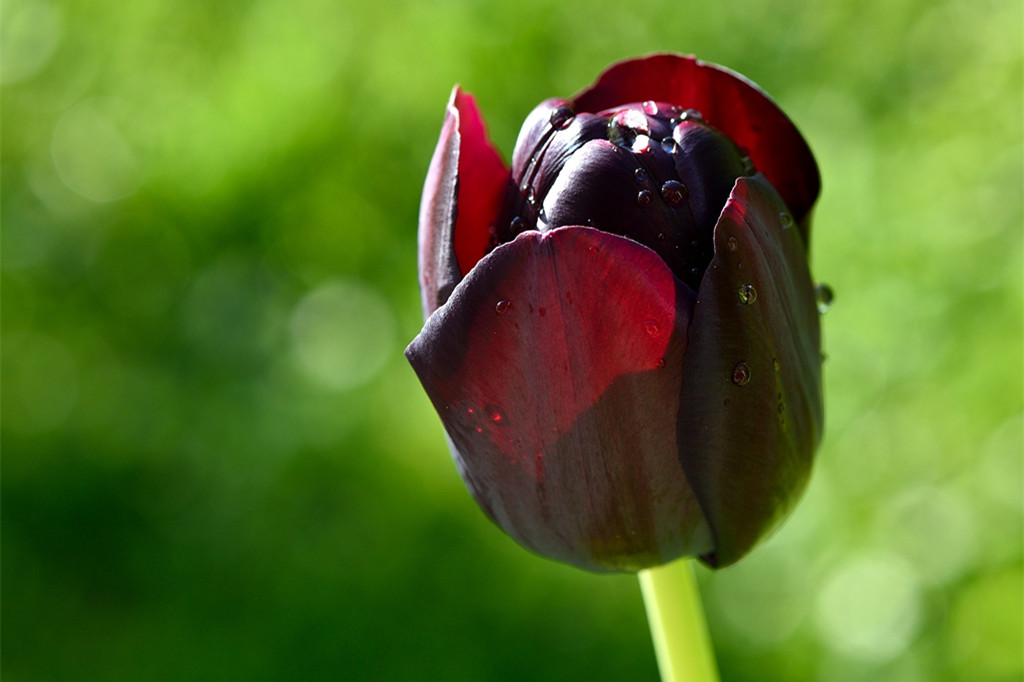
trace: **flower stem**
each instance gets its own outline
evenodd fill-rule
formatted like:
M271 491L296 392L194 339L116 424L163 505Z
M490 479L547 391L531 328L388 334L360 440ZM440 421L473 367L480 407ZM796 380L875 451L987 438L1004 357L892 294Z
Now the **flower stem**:
M719 677L690 560L684 559L661 566L640 571L638 575L650 626L662 682L717 682Z

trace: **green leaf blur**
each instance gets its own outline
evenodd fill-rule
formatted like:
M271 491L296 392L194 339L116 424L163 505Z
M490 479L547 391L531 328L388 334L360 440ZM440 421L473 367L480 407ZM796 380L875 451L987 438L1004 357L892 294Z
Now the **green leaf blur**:
M476 94L498 145L508 155L523 116L543 97L572 95L614 60L655 51L689 52L739 71L762 85L796 121L818 156L824 182L812 243L814 272L837 293L825 319L827 432L808 494L786 527L734 568L699 574L724 679L732 681L1019 680L1022 675L1022 44L1020 3L1003 0L669 3L416 2L8 0L3 5L2 229L3 671L5 680L655 680L657 672L635 578L593 576L531 556L490 525L465 492L447 453L440 424L400 351L420 328L415 249L418 196L452 84Z

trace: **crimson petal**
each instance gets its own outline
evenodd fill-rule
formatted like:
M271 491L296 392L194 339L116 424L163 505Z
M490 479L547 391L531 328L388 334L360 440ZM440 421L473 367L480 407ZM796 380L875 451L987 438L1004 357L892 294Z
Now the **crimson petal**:
M425 317L445 302L458 282L486 252L490 238L490 224L498 213L510 176L500 155L489 140L474 98L456 86L452 92L441 133L430 164L424 188L419 217L419 266L422 302Z
M459 470L478 503L506 533L536 553L594 571L635 570L711 549L707 526L680 463L676 426L686 342L694 293L675 278L656 253L626 238L575 225L543 233L527 232L483 257L405 351L446 427Z
M810 472L812 456L823 429L819 319L802 239L789 218L785 204L761 174L739 179L715 229L715 256L700 287L685 360L679 425L682 463L707 518L715 540L715 551L703 557L712 567L734 563L771 529L799 498Z
M616 63L600 75L596 83L572 99L577 111L596 112L630 102L653 100L699 110L707 122L730 137L738 146L747 150L757 169L764 174L780 194L802 229L805 245L809 237L809 221L804 221L820 190L820 179L816 163L800 132L776 104L756 85L738 73L688 57L670 54L658 54Z

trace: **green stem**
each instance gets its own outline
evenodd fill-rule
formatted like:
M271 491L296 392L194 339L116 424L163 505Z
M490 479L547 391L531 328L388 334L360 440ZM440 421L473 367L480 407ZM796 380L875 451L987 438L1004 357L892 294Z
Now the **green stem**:
M662 682L717 682L719 677L690 560L684 559L665 565L640 571L638 575L647 612Z

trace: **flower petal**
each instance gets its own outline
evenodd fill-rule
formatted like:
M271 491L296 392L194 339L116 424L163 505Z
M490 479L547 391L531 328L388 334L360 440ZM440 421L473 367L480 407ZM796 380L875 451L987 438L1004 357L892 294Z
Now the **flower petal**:
M539 554L591 570L634 570L710 549L707 527L681 466L676 440L679 393L693 293L678 281L654 252L625 238L576 225L544 233L526 232L481 260L405 351L446 427L461 474L481 507L513 538Z
M573 98L576 110L596 112L628 102L651 100L666 102L700 111L707 122L730 137L739 146L747 150L757 169L764 174L780 194L804 232L803 237L806 245L809 235L803 221L819 193L820 181L816 163L803 137L781 109L755 84L733 71L688 57L670 54L657 54L615 64L600 75L596 83Z
M419 266L422 302L425 318L446 301L457 283L486 252L490 241L490 226L497 216L509 181L509 173L500 155L490 142L473 97L455 86L448 104L444 124L428 170L421 203L419 221Z
M797 229L781 218L787 207L761 174L739 179L715 229L715 255L700 288L686 354L679 426L682 463L712 529L716 550L703 558L713 566L726 566L741 557L787 513L803 491L823 426L819 321L803 243Z

